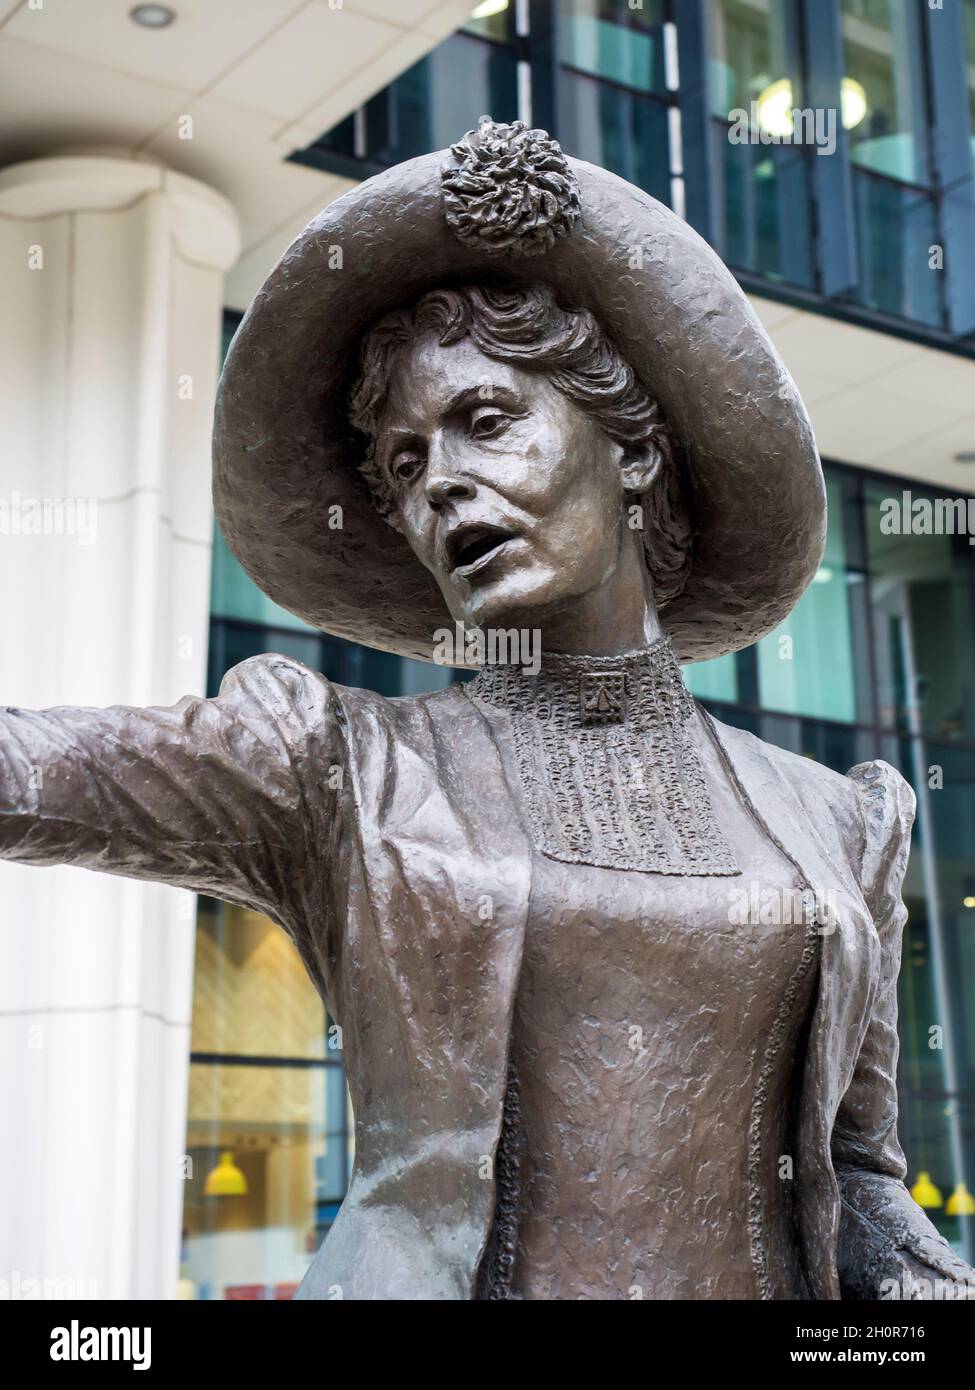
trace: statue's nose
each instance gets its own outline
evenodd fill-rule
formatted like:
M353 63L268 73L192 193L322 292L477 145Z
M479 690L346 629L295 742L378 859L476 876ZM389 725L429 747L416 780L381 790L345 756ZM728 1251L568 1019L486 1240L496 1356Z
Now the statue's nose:
M448 503L472 499L476 492L475 484L465 474L458 461L448 457L444 449L433 447L428 455L425 485L425 491L429 505L436 511Z

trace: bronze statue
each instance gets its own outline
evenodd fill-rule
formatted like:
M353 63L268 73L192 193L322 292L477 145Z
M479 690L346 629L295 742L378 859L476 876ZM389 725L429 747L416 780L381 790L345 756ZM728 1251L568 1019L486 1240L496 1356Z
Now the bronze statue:
M399 653L429 658L442 630L540 637L539 661L516 645L467 684L424 697L390 699L338 686L285 656L258 656L229 672L216 699L187 698L171 709L6 711L0 726L0 853L29 864L71 863L196 889L268 913L291 935L342 1036L355 1116L356 1159L348 1196L297 1297L379 1299L882 1298L886 1281L975 1278L908 1195L896 1132L896 992L913 793L893 767L869 762L844 777L712 720L687 693L678 665L747 646L785 617L818 568L825 532L825 490L810 425L792 382L730 273L686 224L639 189L563 154L544 132L484 121L454 148L389 169L326 208L285 254L246 315L227 358L215 420L215 510L229 544L265 592L317 627ZM55 761L58 774L32 790L29 768ZM734 907L757 900L774 908L758 918Z

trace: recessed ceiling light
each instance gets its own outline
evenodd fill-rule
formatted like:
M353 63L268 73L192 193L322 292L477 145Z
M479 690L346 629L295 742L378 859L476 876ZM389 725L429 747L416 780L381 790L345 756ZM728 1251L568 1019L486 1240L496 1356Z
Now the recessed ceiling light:
M176 17L175 11L171 7L161 4L138 4L130 10L130 18L136 23L143 27L156 29L166 27L173 23Z

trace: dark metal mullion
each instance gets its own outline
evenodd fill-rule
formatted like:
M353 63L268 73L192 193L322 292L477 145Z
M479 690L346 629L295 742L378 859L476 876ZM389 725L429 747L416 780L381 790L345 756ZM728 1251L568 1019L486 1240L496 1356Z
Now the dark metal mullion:
M663 111L674 105L674 93L657 93L635 87L615 79L588 71L563 61L559 66L562 70L587 80L597 83L602 87L607 87L628 96L636 96L653 104Z
M873 736L875 740L893 736L898 741L915 740L927 747L932 743L943 745L950 742L951 750L975 754L975 743L971 740L937 738L927 734L913 735L907 729L857 721L848 722L836 719L779 709L753 702L724 700L710 696L695 697L708 708L715 707L738 711L751 716L768 716L780 719L790 719L824 727L830 730L845 731ZM756 653L756 645L738 651L737 657L746 656Z
M811 155L811 165L818 278L820 291L829 298L855 289L859 279L852 177L847 138L841 116L841 84L843 72L842 35L838 0L801 0L805 63L804 106L816 109L834 109L836 113L836 148L832 155Z
M964 22L961 3L933 10L926 4L922 6L927 78L930 142L934 184L938 190L938 208L944 259L943 278L943 306L951 332L959 336L975 332L975 278L971 274L972 248L975 244L975 190L972 179Z
M782 142L784 148L795 150L795 162L782 159L777 164L780 191L779 203L781 272L787 282L800 284L808 278L807 241L810 220L815 227L816 208L813 196L813 180L812 169L817 157L814 150L803 144ZM802 66L802 25L801 0L780 0L770 11L770 42L772 46L772 72L783 71L788 75L793 93L792 107L804 106L805 77ZM802 183L803 197L793 199L783 192L792 170L798 173Z
M867 178L894 186L898 189L917 193L921 198L930 199L933 191L929 186L905 180L894 175L859 164L851 160L851 166L858 176L862 174ZM766 148L772 149L779 147L800 151L803 147L797 142L770 139ZM709 117L714 124L731 129L733 123L725 117L713 114ZM828 158L831 156L814 156Z
M884 183L903 191L917 194L919 199L930 200L932 196L932 187L902 179L888 173L855 163L851 162L856 175L880 183Z
M683 156L686 220L710 245L719 245L716 211L713 197L711 125L707 84L707 0L672 0L672 14L677 30L679 77L677 101L680 112Z
M267 1067L278 1067L295 1069L342 1068L341 1056L320 1058L308 1058L254 1054L228 1054L216 1052L202 1052L190 1051L190 1062L203 1065Z
M518 37L518 58L529 63L531 75L533 125L547 130L556 139L562 138L559 91L557 46L558 0L532 0L529 13L529 32L527 39Z
M871 723L875 729L880 726L878 692L878 674L876 658L876 637L872 591L872 577L869 561L870 556L866 494L862 473L858 471L854 473L856 497L855 507L860 533L860 551L863 561L863 613L866 631L868 676ZM881 757L882 735L875 734L876 757Z
M800 309L877 332L882 332L931 348L969 359L975 358L975 337L959 338L951 335L946 330L853 302L840 299L827 300L820 294L802 287L768 279L760 273L729 263L734 275L746 292Z

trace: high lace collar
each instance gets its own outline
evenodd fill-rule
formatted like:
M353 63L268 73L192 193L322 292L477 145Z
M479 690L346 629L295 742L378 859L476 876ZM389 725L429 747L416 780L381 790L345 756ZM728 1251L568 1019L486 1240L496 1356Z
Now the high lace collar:
M557 703L566 727L625 726L632 732L690 717L695 705L684 683L670 639L664 635L649 646L617 656L597 656L544 652L537 673L516 665L493 665L482 667L468 688L473 696L495 706L532 713L538 718L551 718L553 704Z
M736 874L740 869L714 819L708 788L692 731L693 700L685 686L670 640L665 635L646 648L613 657L543 653L537 674L515 665L487 665L463 688L475 703L503 711L510 717L518 769L535 844L547 856L565 862L683 875Z

